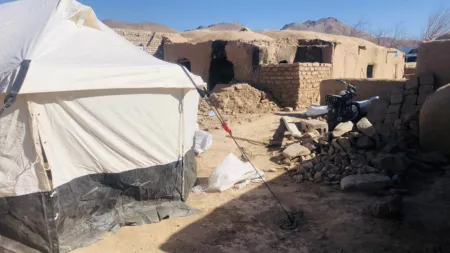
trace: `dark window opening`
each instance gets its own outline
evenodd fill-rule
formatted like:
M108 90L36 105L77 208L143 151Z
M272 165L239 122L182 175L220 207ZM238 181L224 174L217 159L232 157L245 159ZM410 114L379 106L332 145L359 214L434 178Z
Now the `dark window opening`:
M283 60L278 63L280 64L286 64L289 62L287 60Z
M212 45L212 50L210 66L209 73L209 79L208 86L209 90L213 90L217 84L227 84L231 82L234 78L234 64L227 60L226 50L225 49L227 42L225 41L214 41Z
M410 63L411 62L416 62L417 60L417 56L411 56L406 58L406 62Z
M374 65L369 65L367 66L366 77L369 78L373 78L373 75Z
M188 70L191 72L191 62L186 58L182 58L178 60L177 63L183 66Z
M309 46L307 47L298 47L296 53L295 57L294 62L316 62L323 63L323 59L322 48L320 47Z
M253 70L256 70L258 68L260 61L260 49L258 48L254 48L252 54L252 64Z

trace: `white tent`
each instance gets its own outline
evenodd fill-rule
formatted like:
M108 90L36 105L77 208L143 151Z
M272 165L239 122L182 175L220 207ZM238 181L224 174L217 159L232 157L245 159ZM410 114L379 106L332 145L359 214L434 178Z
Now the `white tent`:
M198 94L188 77L180 66L156 59L130 43L100 22L91 8L72 0L21 0L0 5L0 85L2 100L6 96L17 99L0 117L0 251L13 252L66 252L97 240L102 232L114 230L120 225L132 225L156 222L165 218L189 214L191 210L182 203L196 179L195 164L192 148L197 118ZM198 76L190 75L197 84L204 84ZM46 171L44 160L49 164Z

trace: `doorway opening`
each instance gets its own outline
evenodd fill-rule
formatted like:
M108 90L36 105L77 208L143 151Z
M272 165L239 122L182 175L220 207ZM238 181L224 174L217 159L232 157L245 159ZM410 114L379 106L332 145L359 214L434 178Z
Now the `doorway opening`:
M373 78L374 65L368 65L367 68L366 73L366 77L369 78Z
M208 89L212 91L217 84L227 84L231 82L234 78L234 66L232 62L228 61L225 48L228 42L224 41L214 41L212 44L212 50L210 66L209 71L209 76Z

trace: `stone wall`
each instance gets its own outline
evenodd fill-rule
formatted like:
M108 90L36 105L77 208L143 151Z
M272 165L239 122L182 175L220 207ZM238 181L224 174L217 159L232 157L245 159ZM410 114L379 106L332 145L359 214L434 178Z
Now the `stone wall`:
M424 74L419 77L415 76L407 80L392 80L350 79L346 81L357 86L358 94L355 100L359 101L368 99L375 96L379 96L378 100L369 106L367 118L371 121L378 131L385 135L390 135L394 134L398 137L404 137L411 136L418 137L419 129L419 114L421 107L429 95L435 91L436 85L433 74ZM335 80L326 80L321 83L321 104L325 104L325 95L330 94L337 94L344 89L343 85Z
M279 102L284 106L296 108L305 108L311 105L319 103L320 95L319 88L322 80L330 78L332 74L332 68L331 64L310 63L294 63L292 64L273 64L260 66L259 74L253 81L258 85L270 91Z

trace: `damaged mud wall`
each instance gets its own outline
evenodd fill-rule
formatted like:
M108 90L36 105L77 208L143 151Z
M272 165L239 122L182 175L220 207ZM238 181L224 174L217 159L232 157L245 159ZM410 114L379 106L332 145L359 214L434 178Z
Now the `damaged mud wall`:
M212 46L212 42L205 42L203 43L194 44L188 43L178 43L174 44L170 43L165 44L164 51L164 59L169 62L176 63L181 60L189 60L191 67L191 72L202 77L203 80L205 81L209 80L209 71L211 60Z
M123 37L137 46L142 47L145 51L154 56L160 59L164 59L164 48L166 41L166 36L171 34L169 33L164 33L145 31L126 29L114 29L114 31Z
M309 63L296 63L292 64L265 65L260 67L260 74L258 78L254 79L254 82L270 91L275 97L279 101L285 106L296 108L305 108L313 104L318 104L320 97L320 85L321 81L330 77L331 75L332 68L331 64Z
M223 51L227 61L231 62L234 67L233 70L233 80L241 82L250 82L258 73L258 66L267 61L268 55L266 48L238 41L223 41L224 43ZM191 43L167 43L164 47L164 59L169 62L177 63L180 59L189 60L192 69L192 73L199 75L206 81L210 80L211 65L213 50L213 44L219 41L214 42L205 42L193 44Z
M450 63L450 40L437 40L435 41L422 43L419 47L418 52L418 59L416 71L417 75L420 75L426 73L432 73L435 77L437 86L440 87L449 83L450 83L450 73L449 69Z
M334 49L333 62L333 78L368 78L367 71L369 65L373 65L373 78L380 79L403 79L404 71L405 62L403 53L395 49L390 49L377 46L361 46L354 44L337 44Z

